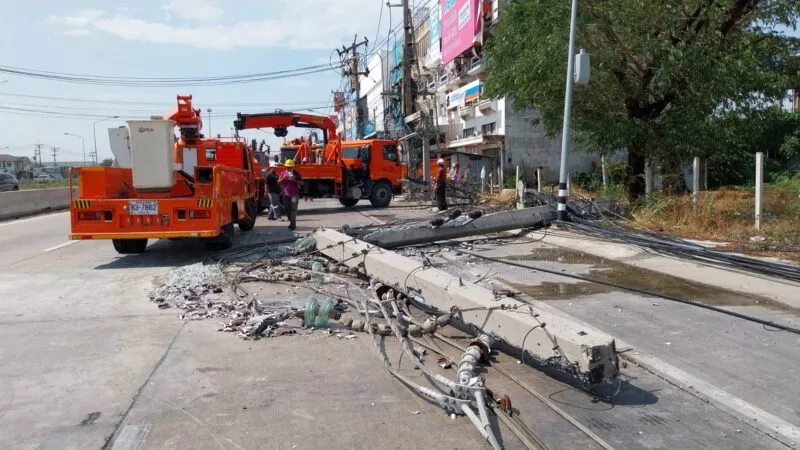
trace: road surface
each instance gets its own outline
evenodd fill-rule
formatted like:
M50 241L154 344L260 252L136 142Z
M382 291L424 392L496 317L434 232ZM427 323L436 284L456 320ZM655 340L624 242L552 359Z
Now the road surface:
M250 342L217 331L217 321L182 322L176 310L159 310L146 298L156 281L173 267L203 261L209 255L198 242L153 242L144 255L119 256L108 241L67 241L68 214L60 213L0 224L0 406L0 448L91 449L184 448L488 448L465 418L450 419L440 409L421 400L387 374L367 339L337 340L318 335L300 335ZM615 404L593 402L590 396L502 354L497 360L618 448L784 448L777 441L713 406L637 367L627 367ZM556 448L598 448L596 444L506 379L495 374L486 375L490 387L511 394L521 418ZM297 232L304 234L315 227L364 224L375 220L367 215L343 209L335 202L302 203ZM269 222L260 217L254 234L237 237L237 245L291 236L284 223ZM430 214L422 209L368 210L369 216L388 220ZM507 448L523 448L507 429L501 434Z

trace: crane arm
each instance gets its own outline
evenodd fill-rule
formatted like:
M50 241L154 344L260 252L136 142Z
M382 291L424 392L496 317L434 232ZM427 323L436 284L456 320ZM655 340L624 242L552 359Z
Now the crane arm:
M322 130L325 135L325 141L327 144L328 139L336 136L336 125L329 117L319 115L284 112L270 113L248 114L238 113L234 125L237 130L260 128L274 128L276 131L290 127L307 128L314 128Z

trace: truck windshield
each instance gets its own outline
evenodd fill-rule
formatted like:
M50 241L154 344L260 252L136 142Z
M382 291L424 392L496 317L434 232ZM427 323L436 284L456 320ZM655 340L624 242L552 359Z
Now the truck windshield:
M360 156L360 148L358 147L347 147L342 149L342 158L347 159L358 159Z
M297 149L295 148L281 148L280 153L280 163L284 163L287 159L294 159L297 153Z

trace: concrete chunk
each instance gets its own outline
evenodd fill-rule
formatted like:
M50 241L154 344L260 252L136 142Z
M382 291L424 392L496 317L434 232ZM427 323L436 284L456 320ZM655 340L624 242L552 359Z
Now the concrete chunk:
M540 360L556 361L583 375L592 382L615 379L618 375L618 366L614 339L595 329L578 324L566 317L553 312L543 311L508 297L497 298L489 289L467 283L439 269L426 267L422 263L377 246L357 240L336 231L323 229L316 232L317 247L323 254L350 266L356 266L363 263L366 273L381 282L406 293L415 292L429 305L445 312L455 307L461 310L462 321L478 326L484 333L491 334L513 347L523 349ZM505 309L499 309L501 305L505 305Z

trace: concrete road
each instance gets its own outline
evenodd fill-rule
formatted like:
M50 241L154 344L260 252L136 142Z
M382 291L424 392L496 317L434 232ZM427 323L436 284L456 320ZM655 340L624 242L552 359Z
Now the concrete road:
M175 310L159 310L146 298L156 279L175 266L204 260L208 255L199 243L159 241L151 244L144 255L118 256L108 241L67 241L68 214L60 213L0 224L0 448L32 449L167 448L423 448L435 444L445 448L486 448L468 421L454 421L413 395L387 375L365 339L333 341L315 336L246 342L232 335L218 333L215 321L183 323ZM336 201L302 203L297 232L306 232L320 225L367 224L374 219L342 208ZM260 219L255 233L238 237L237 244L290 236L285 223ZM369 212L377 217L414 214L414 210L389 210Z
M452 420L439 410L420 399L386 373L368 339L340 340L321 335L297 335L251 342L218 332L216 320L183 323L175 310L159 310L146 298L155 283L173 267L201 261L210 256L198 242L153 242L144 255L119 256L108 241L67 241L68 215L62 213L0 224L0 448L44 449L225 448L488 448L472 425L463 417ZM598 402L567 384L546 375L546 368L532 369L500 354L496 362L526 381L617 448L782 448L777 441L650 373L635 367L627 368L614 403ZM599 448L592 441L509 380L490 372L487 376L490 388L510 394L522 420L555 448ZM336 201L302 202L297 232L306 233L316 227L367 224L429 215L429 210L394 208L358 212L343 209ZM289 237L285 224L260 219L254 232L238 236L237 245ZM505 448L523 448L511 433L501 428ZM577 316L593 323L590 310ZM442 350L454 359L459 355L450 348ZM527 276L519 280L532 285L535 278Z
M479 263L473 268L476 273L493 272L494 278L529 295L539 307L557 309L616 338L618 348L630 346L629 357L647 354L653 368L665 374L681 371L678 383L702 392L702 384L715 386L714 395L743 415L765 413L758 421L781 427L800 427L800 412L796 401L800 393L795 381L800 373L800 336L716 312L670 301L662 298L647 296L538 271L489 263ZM723 307L740 313L795 326L800 322L800 310L770 300L699 284L643 269L634 268L590 255L538 242L497 247L488 245L481 250L483 255L509 259L557 272L576 274ZM781 280L774 280L775 286L782 286ZM729 276L735 279L738 275L732 272Z

